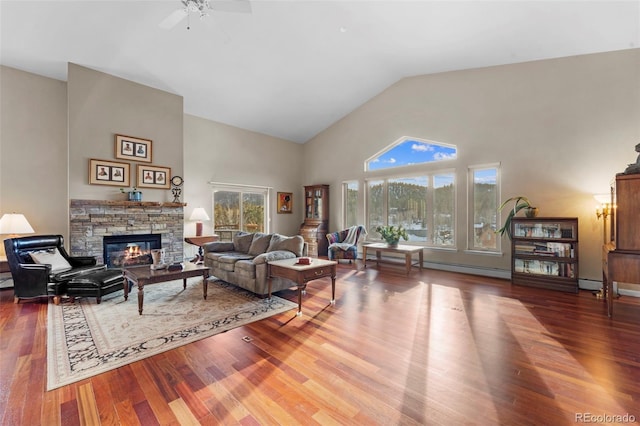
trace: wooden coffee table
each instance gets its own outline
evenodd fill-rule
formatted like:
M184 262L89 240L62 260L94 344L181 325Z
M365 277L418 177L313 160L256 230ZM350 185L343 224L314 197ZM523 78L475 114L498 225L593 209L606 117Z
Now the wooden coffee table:
M332 290L331 305L335 304L335 285L337 266L337 262L321 259L314 258L310 265L303 265L297 264L298 259L296 258L268 262L268 297L271 298L272 278L277 277L285 278L295 282L298 290L298 309L297 316L301 315L302 294L306 287L307 282L324 277L331 277L332 283Z
M152 270L149 265L124 268L123 273L125 278L138 286L138 308L140 316L143 310L144 296L144 286L150 284L171 281L179 279L183 279L183 288L186 288L187 278L199 276L203 276L203 296L206 301L207 294L207 280L209 276L209 267L204 266L191 263L185 263L182 269L171 271L167 269ZM128 294L129 290L126 284L124 294L125 300L128 300Z

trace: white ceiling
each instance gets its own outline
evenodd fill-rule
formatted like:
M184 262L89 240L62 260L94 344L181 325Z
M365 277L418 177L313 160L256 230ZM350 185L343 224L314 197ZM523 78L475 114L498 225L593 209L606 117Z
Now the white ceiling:
M454 70L640 47L640 0L628 1L363 1L274 1L252 0L252 14L214 12L202 22L194 14L188 31L186 19L168 31L157 25L180 6L179 0L147 1L60 1L0 0L0 62L4 65L66 81L68 61L183 96L185 113L301 143L305 142L403 77Z

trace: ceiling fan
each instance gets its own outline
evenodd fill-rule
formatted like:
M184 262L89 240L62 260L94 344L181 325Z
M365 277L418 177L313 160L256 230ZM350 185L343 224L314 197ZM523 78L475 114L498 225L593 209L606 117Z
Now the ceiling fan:
M159 26L164 29L171 29L186 17L190 16L191 13L197 13L201 20L209 15L209 10L224 12L243 13L251 13L252 11L250 0L180 0L182 7L176 10L160 22Z

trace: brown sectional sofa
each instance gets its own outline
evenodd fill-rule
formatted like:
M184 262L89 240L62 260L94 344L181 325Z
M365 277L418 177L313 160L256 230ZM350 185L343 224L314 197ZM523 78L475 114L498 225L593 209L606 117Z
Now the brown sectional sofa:
M267 266L268 261L306 256L308 248L301 235L289 237L278 234L251 233L239 232L234 235L232 242L214 242L203 245L204 259L204 264L210 268L211 275L262 296L268 294L268 273ZM272 293L295 286L294 282L281 278L274 278L272 284Z

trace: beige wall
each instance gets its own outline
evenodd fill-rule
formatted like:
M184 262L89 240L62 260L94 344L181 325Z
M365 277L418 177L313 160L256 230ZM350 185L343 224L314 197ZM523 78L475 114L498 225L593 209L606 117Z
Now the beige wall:
M189 203L184 212L187 219L194 207L204 207L212 218L212 189L208 182L253 185L273 188L270 199L271 231L287 235L297 234L303 218L302 201L302 165L300 161L303 150L302 145L257 133L192 116L185 114L185 175L184 194ZM276 196L277 191L294 193L294 206L292 214L275 214ZM184 235L193 235L195 231L195 224L187 221ZM204 233L211 232L212 222L204 223Z
M306 174L304 183L326 182L335 190L345 180L365 181L364 161L402 136L409 136L458 145L459 158L453 163L422 167L428 169L455 167L458 185L457 200L458 250L454 252L427 250L426 260L453 264L474 265L502 270L509 269L510 256L489 256L465 253L467 234L467 166L501 162L503 199L516 195L527 195L539 208L542 216L579 217L580 256L580 278L601 280L600 255L602 240L602 222L596 221L594 193L608 193L609 181L637 158L634 148L640 139L640 48L625 51L525 63L407 78L398 82L305 144L304 158ZM331 230L337 229L340 222L340 191L332 190ZM503 251L509 252L508 240L503 240ZM325 167L328 160L333 167Z
M271 229L286 234L295 234L302 219L302 185L324 183L331 184L331 231L340 228L340 183L354 178L364 182L363 161L400 137L411 136L458 145L459 159L454 163L459 188L457 196L458 252L427 251L427 261L484 267L502 271L509 270L509 256L486 256L466 253L466 166L498 162L502 163L502 198L524 193L536 203L544 216L577 216L580 220L581 278L599 280L602 223L595 219L593 194L606 192L612 177L636 159L634 148L640 138L640 49L407 78L395 84L304 145L300 145L182 114L182 97L133 83L70 63L69 84L1 66L0 213L23 210L38 232L68 233L68 198L119 199L124 196L116 188L88 185L88 158L114 159L113 134L122 133L154 140L153 164L171 167L174 175L182 173L187 217L195 206L211 207L210 181L259 185L294 193L294 215L272 215ZM171 191L145 190L145 200L172 200ZM187 221L185 235L192 233L193 224ZM508 253L508 242L502 244Z
M74 64L68 65L69 133L69 177L70 199L123 199L124 197L117 186L89 185L88 164L90 158L112 161L120 161L131 164L131 188L136 184L136 162L115 159L115 135L119 134L152 140L152 163L142 163L157 166L170 167L173 175L183 175L183 100L181 96L158 90ZM173 197L169 189L161 189L139 188L143 193L143 201L172 201Z
M16 69L0 66L0 214L16 212L24 214L36 232L40 234L62 234L66 236L68 227L68 182L67 178L68 160L67 131L67 83L27 73Z

